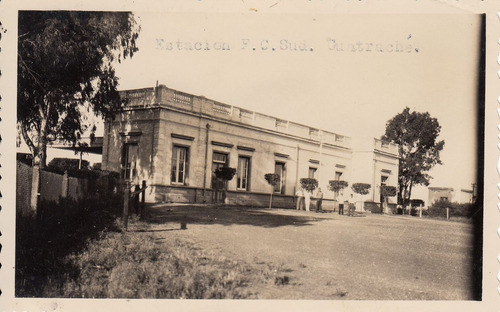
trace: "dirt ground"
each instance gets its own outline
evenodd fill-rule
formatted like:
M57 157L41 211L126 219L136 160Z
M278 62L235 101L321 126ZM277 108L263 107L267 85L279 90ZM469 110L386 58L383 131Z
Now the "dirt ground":
M280 209L260 209L225 207L179 206L157 204L147 208L147 220L151 227L151 232L160 239L182 239L203 250L215 251L228 258L245 263L264 263L280 267L289 280L287 284L282 286L270 285L256 290L260 299L340 299L355 300L360 299L383 300L473 300L472 255L473 247L472 224L418 218L369 214L365 217L355 217L341 216L336 213L320 213ZM186 222L187 230L180 230L180 222Z

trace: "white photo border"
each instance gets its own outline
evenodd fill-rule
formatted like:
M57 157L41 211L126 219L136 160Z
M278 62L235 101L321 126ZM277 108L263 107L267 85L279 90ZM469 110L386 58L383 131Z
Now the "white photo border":
M498 202L500 185L499 121L500 111L500 13L492 1L478 1L443 0L439 1L397 0L380 1L346 0L293 0L285 2L281 0L269 1L259 0L225 1L207 0L172 1L91 1L85 4L81 1L42 1L38 2L6 0L0 2L1 39L0 44L0 96L0 136L0 195L0 237L1 251L0 288L2 292L0 299L0 311L73 311L82 310L105 311L165 310L174 311L192 311L275 310L300 311L308 310L323 311L432 311L452 310L457 311L497 311L500 306L499 265L500 206ZM484 215L483 238L483 284L481 301L370 301L254 300L155 300L16 298L14 294L15 244L15 182L16 100L17 16L18 10L114 10L137 11L192 12L215 12L269 14L313 13L352 14L452 13L471 12L486 15L486 50L484 138Z

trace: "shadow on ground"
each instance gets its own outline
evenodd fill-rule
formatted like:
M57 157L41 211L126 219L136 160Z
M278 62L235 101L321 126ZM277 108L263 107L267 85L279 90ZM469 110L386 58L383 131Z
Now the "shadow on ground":
M321 214L322 217L313 216L314 212L310 212L309 215L303 215L306 213L293 210L285 213L281 210L274 210L254 208L229 207L223 206L174 206L155 204L157 205L148 205L146 209L147 213L144 221L148 223L157 224L162 224L171 222L193 224L208 224L231 225L237 224L242 225L249 225L270 228L284 226L307 226L319 221L331 220L331 218L325 218L326 214ZM289 215L294 212L298 215Z
M16 217L16 258L15 287L16 297L56 297L61 296L62 288L68 276L74 278L79 274L79 268L74 266L71 262L66 261L66 257L73 253L77 254L83 251L87 246L88 241L98 238L102 231L121 231L115 222L116 217L120 214L119 205L111 201L86 201L60 200L60 203L50 202L40 202L38 218L31 216L24 216L19 213Z

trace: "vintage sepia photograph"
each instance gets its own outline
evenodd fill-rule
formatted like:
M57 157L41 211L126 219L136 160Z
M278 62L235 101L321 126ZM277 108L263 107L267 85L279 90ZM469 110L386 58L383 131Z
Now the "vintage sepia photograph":
M396 14L327 14L316 12L285 14L257 14L257 10L239 13L136 10L19 10L17 14L15 213L15 266L14 294L16 298L117 299L187 299L376 301L481 301L483 297L483 251L486 15L472 12Z

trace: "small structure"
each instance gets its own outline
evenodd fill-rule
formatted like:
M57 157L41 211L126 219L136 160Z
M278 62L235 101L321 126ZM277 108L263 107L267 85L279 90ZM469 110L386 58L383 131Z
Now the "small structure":
M431 205L437 201L445 201L463 203L473 203L474 195L474 191L465 189L456 189L449 187L428 187L428 204Z

